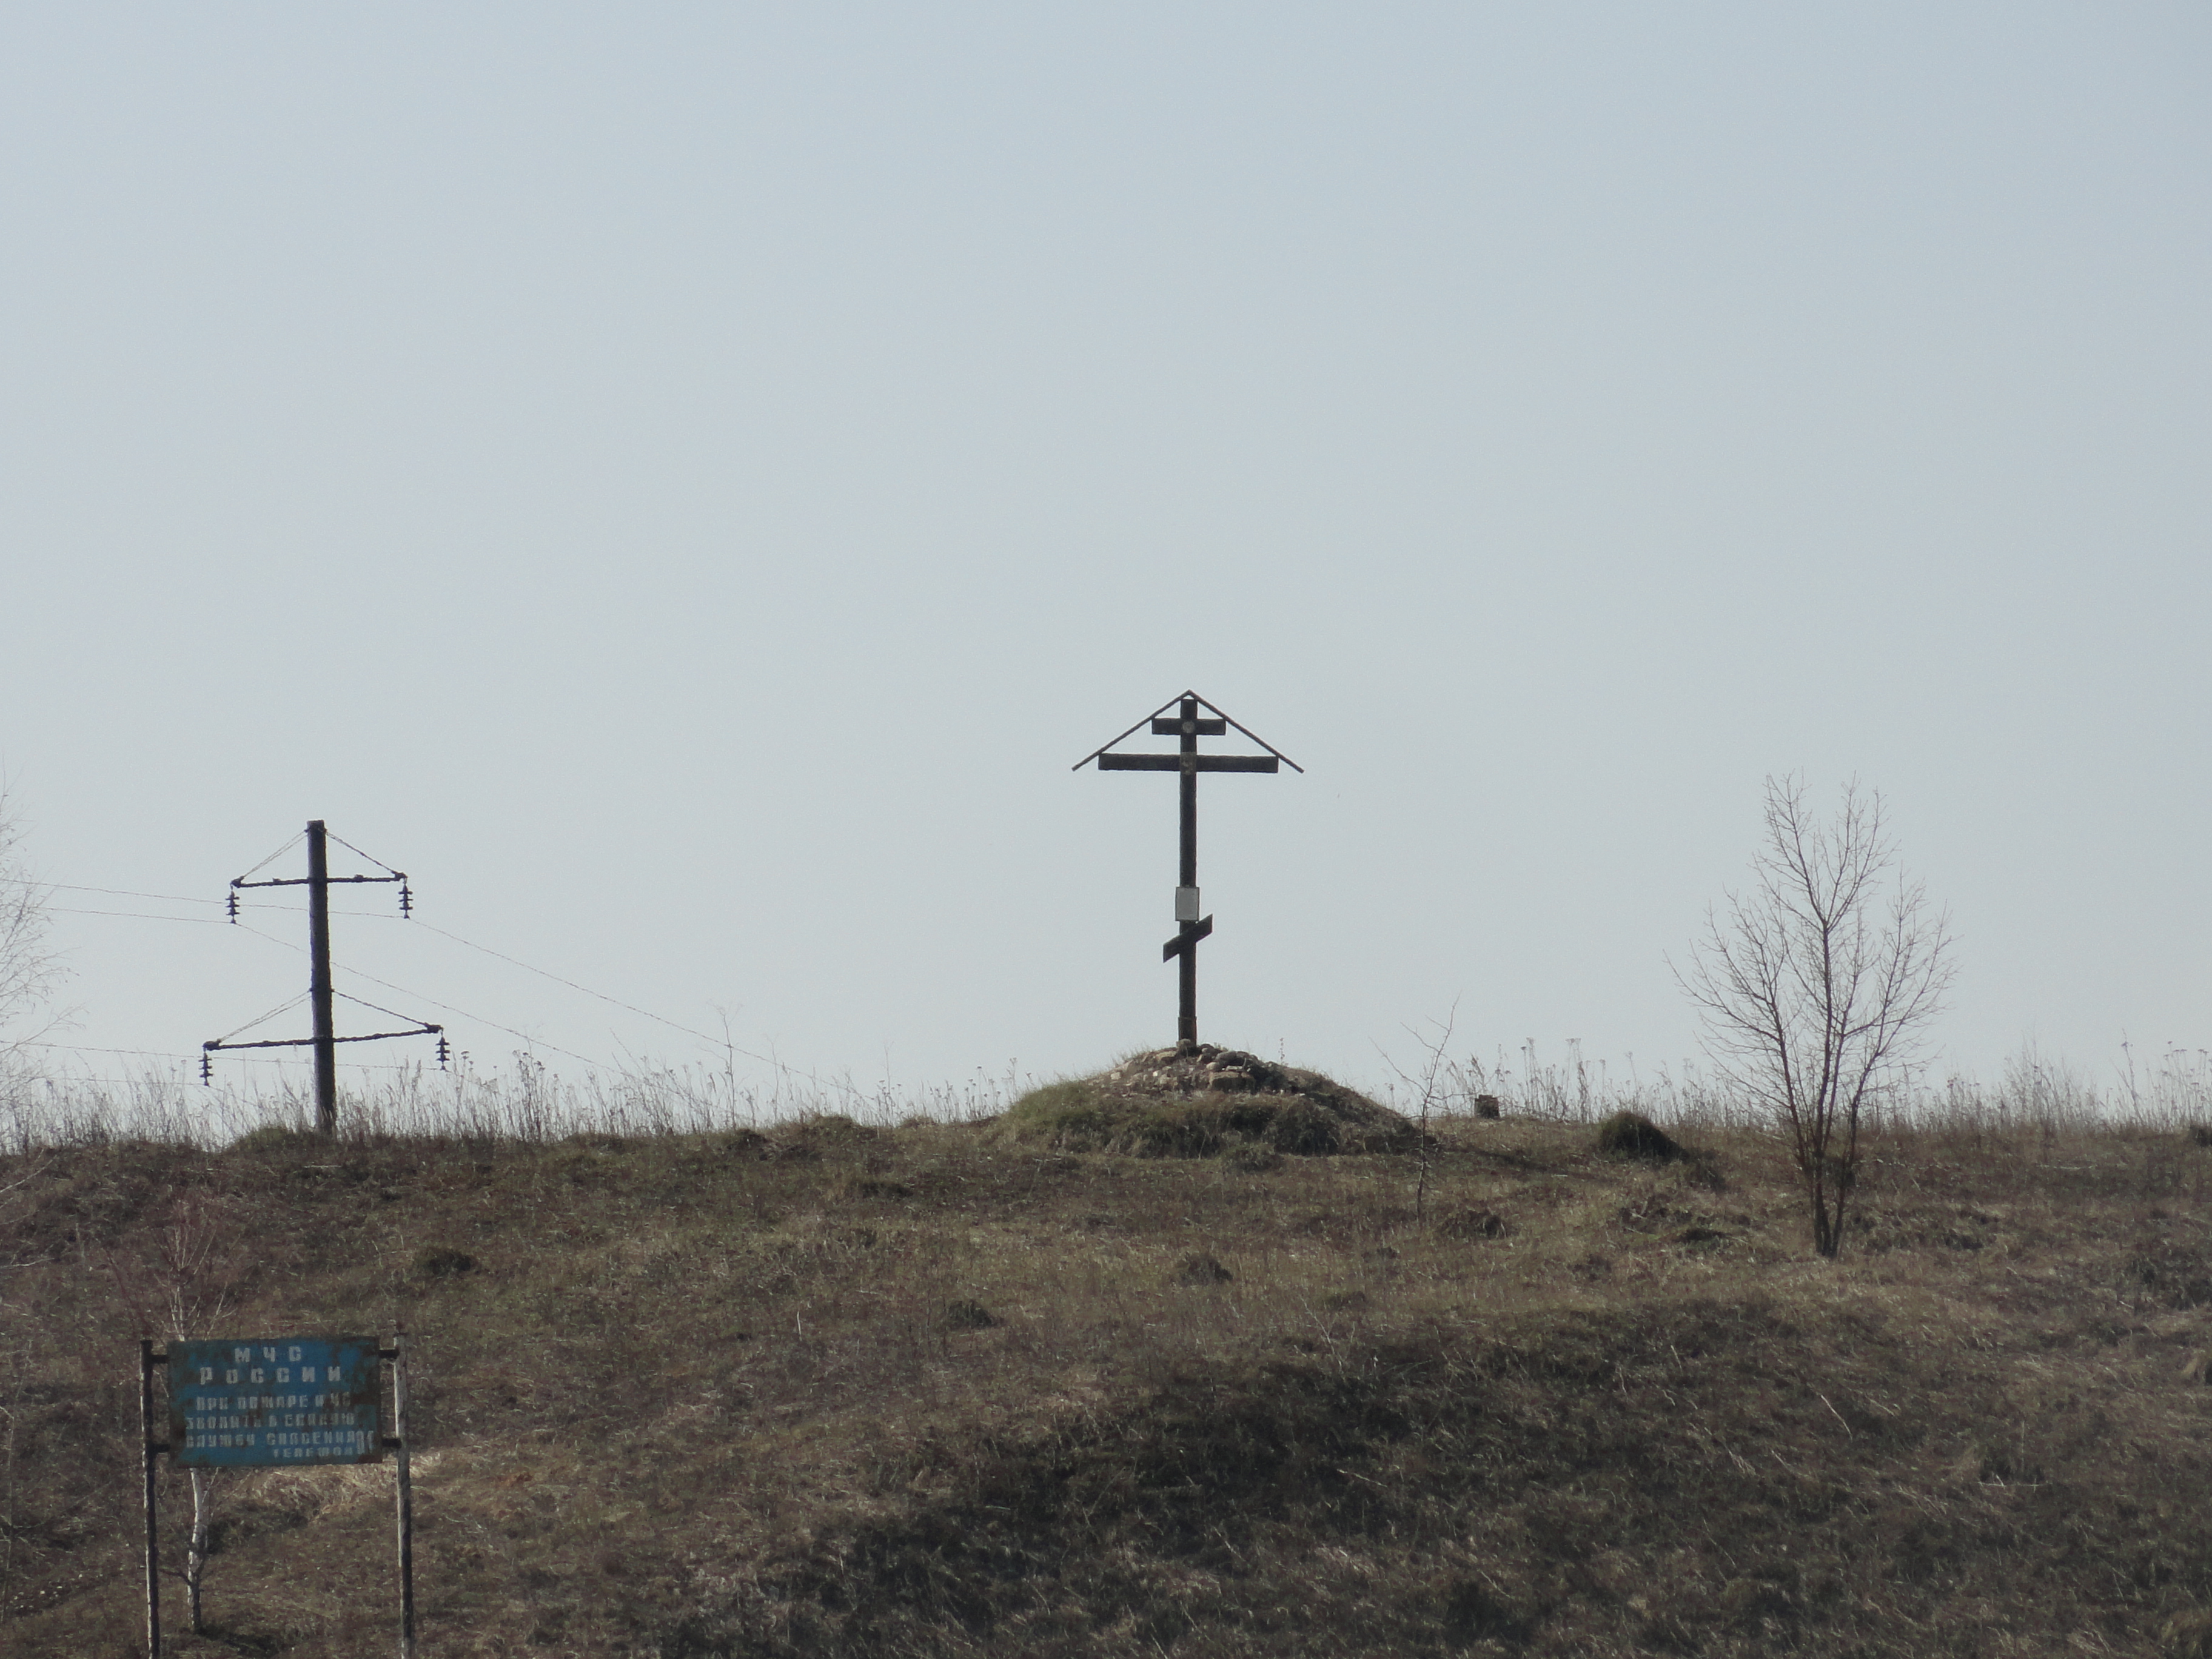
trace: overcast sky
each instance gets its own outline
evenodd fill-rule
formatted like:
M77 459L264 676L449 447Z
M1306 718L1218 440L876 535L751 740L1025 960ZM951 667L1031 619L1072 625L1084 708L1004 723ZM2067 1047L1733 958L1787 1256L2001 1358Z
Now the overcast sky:
M1174 782L1069 765L1185 686L1216 702L1308 769L1202 783L1200 1035L1379 1084L1413 1025L1457 1009L1456 1050L1679 1067L1697 1031L1668 969L1751 856L1769 774L1879 788L1909 866L1953 915L1960 972L1939 1061L1991 1078L2026 1041L2106 1079L2122 1052L2212 1047L2205 645L2212 569L2212 12L2174 4L1224 5L15 6L0 14L0 758L47 881L208 900L311 817L413 878L422 921L797 1067L900 1085L1085 1070L1173 1035ZM304 957L187 903L57 890L77 1044L184 1055L303 988ZM338 918L339 989L448 1026L482 1066L532 1040L556 1066L711 1058L709 1045L379 914ZM260 913L254 926L296 947L304 916ZM170 1062L87 1053L89 1076Z

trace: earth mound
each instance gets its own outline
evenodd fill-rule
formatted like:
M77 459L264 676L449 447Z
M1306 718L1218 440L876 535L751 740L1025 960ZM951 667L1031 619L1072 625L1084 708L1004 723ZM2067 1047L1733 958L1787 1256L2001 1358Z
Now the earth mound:
M996 1128L1007 1138L1064 1151L1105 1151L1150 1157L1206 1157L1243 1153L1309 1156L1405 1152L1419 1145L1419 1131L1407 1118L1321 1074L1264 1060L1251 1054L1207 1044L1139 1053L1097 1076L1050 1084L1025 1095L997 1121Z

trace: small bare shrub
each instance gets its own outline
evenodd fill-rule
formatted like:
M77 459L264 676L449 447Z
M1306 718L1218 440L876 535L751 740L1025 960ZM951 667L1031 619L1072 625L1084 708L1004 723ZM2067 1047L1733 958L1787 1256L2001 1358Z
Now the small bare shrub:
M2139 1242L2130 1250L2124 1271L2131 1288L2145 1293L2156 1301L2179 1310L2212 1304L2212 1262L2205 1250L2179 1241L2151 1239Z

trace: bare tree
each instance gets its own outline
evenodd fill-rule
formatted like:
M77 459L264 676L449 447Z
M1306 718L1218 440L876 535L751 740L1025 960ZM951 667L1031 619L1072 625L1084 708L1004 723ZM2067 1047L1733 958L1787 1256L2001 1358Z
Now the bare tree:
M1708 911L1705 929L1676 980L1700 1012L1708 1053L1723 1079L1770 1114L1788 1139L1812 1210L1814 1249L1832 1258L1840 1248L1847 1206L1857 1175L1862 1112L1911 1053L1941 1006L1953 977L1948 915L1929 908L1922 884L1899 873L1880 794L1847 785L1835 815L1825 823L1814 821L1797 777L1766 780L1764 843L1754 858L1755 887Z
M225 1317L235 1304L253 1265L249 1243L234 1203L224 1195L201 1188L181 1188L170 1194L166 1208L140 1234L106 1251L107 1264L120 1301L144 1336L163 1334L174 1341L191 1340ZM203 1605L205 1576L222 1492L217 1471L196 1467L188 1470L191 1509L180 1578L186 1590L191 1630L196 1635L204 1633Z
M36 1279L11 1277L40 1258L33 1255L11 1252L0 1255L0 1598L9 1598L14 1589L16 1540L23 1534L20 1513L22 1427L26 1399L31 1388L37 1349L33 1335L39 1327L31 1304L36 1297ZM27 1159L16 1164L11 1179L0 1182L0 1237L12 1231L16 1212L27 1207L27 1188L46 1166ZM34 1287L27 1292L16 1289L26 1283Z
M25 1069L22 1049L44 1034L47 1026L17 1029L20 1019L40 1006L64 973L61 963L49 945L45 891L29 876L16 852L22 836L21 820L3 781L0 782L0 1099L5 1099L11 1082Z
M1432 1146L1429 1128L1431 1112L1440 1099L1443 1081L1451 1067L1446 1054L1456 1026L1457 999L1439 1026L1439 1035L1432 1043L1417 1027L1406 1028L1427 1053L1427 1062L1419 1079L1407 1073L1385 1054L1385 1061L1410 1091L1417 1091L1418 1174L1415 1197L1415 1225L1422 1225L1425 1218L1425 1195L1430 1176Z
M45 1027L15 1030L17 1018L40 1004L62 970L47 945L44 890L33 881L15 854L22 828L4 781L0 779L0 1109L9 1106L30 1069L23 1059L24 1046L44 1034ZM6 1276L32 1265L32 1258L0 1255L0 1593L11 1586L17 1531L18 1462L22 1404L32 1378L32 1325ZM44 1166L27 1160L15 1168L13 1179L0 1184L0 1223L22 1205L29 1182Z

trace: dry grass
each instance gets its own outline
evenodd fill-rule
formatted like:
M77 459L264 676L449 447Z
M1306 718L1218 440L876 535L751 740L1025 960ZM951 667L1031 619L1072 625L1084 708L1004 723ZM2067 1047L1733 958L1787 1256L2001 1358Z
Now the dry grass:
M1875 1136L1856 1228L1838 1263L1812 1260L1799 1203L1768 1141L1740 1130L1674 1128L1695 1156L1661 1164L1601 1154L1589 1126L1445 1120L1417 1226L1410 1156L1146 1158L1037 1148L966 1124L866 1125L830 1115L756 1130L525 1142L367 1136L332 1149L278 1133L219 1151L132 1141L18 1152L1 1162L0 1368L0 1647L11 1656L120 1656L137 1641L133 1274L179 1206L245 1241L226 1330L408 1330L416 1357L418 1569L428 1655L1086 1655L2204 1652L2212 1622L2211 1152L2183 1132L1978 1123ZM391 1650L391 1475L377 1468L231 1477L206 1591L216 1635L176 1650L325 1656Z

